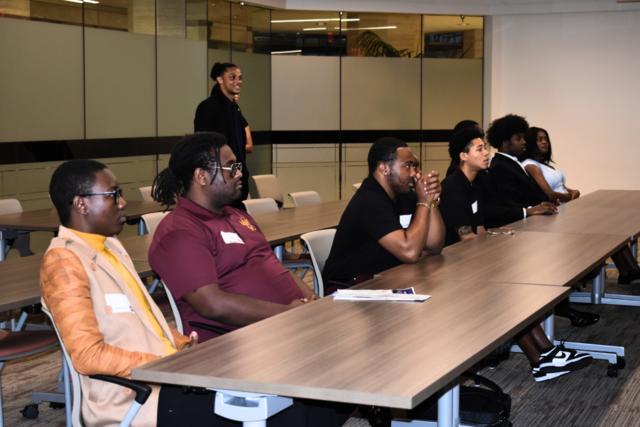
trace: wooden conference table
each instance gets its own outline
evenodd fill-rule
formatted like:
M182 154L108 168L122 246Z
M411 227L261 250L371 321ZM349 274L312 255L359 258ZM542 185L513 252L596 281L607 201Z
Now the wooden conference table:
M205 387L215 389L241 390L292 397L410 409L443 388L448 392L440 399L439 420L446 425L457 425L453 407L457 377L501 343L541 316L568 293L568 289L548 286L515 286L511 284L420 280L405 284L390 275L370 287L385 289L413 284L417 292L432 295L425 303L411 303L338 301L328 298L294 309L134 370L133 378L145 381Z
M50 209L43 209L12 214L6 214L0 215L0 261L4 261L4 249L6 243L2 231L8 229L20 231L45 231L55 233L59 226L59 219L56 210L52 208ZM162 211L166 208L159 203L146 201L128 201L125 210L128 223L136 223L140 224L140 219L142 215L149 213Z
M580 197L569 204L575 206L604 207L608 207L620 209L633 210L637 213L640 209L640 191L636 190L598 190Z
M257 216L256 219L267 239L273 245L279 245L285 241L297 238L303 233L319 229L337 226L341 215L348 201L343 201L321 203L315 206L307 206L282 210L276 213ZM0 311L9 310L40 303L39 272L42 254L32 256L12 259L0 263ZM152 237L148 235L123 237L121 241L132 259L138 273L142 277L148 276L153 273L148 262L148 249L151 243ZM131 202L135 209L130 210L127 204L127 211L129 215L142 215L141 211L154 207L141 203ZM53 230L46 231L56 231L57 223Z
M615 252L627 243L623 236L604 234L566 234L550 232L526 231L517 230L513 235L481 235L470 241L449 246L439 255L423 257L416 265L403 264L383 272L378 279L373 279L369 284L388 276L393 276L409 282L422 278L436 281L451 278L473 282L500 282L549 285L562 287L570 285L604 262L610 254Z

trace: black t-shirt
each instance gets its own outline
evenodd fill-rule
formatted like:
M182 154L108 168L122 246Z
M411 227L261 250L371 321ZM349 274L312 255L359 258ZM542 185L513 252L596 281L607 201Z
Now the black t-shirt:
M459 227L466 226L470 226L475 234L478 226L483 226L485 222L484 203L482 191L475 184L477 183L471 183L460 169L456 169L442 181L442 187L440 207L440 211L446 227L445 245L449 245L461 241L457 231Z
M246 136L245 129L248 123L242 114L238 104L228 99L222 92L217 84L213 88L210 97L200 103L197 108L194 121L194 132L200 132L204 131L221 133L227 138L227 142L237 158L237 161L245 163L246 159Z
M376 274L403 263L379 244L378 240L391 232L408 227L412 216L415 212L417 199L414 192L397 196L395 201L391 199L375 179L369 176L364 181L349 203L340 220L330 253L325 264L323 275L325 282L331 281L348 282L356 277Z

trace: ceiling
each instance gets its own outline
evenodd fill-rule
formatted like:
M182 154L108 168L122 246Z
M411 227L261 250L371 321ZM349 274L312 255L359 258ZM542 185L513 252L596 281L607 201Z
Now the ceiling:
M308 10L358 11L439 14L494 15L542 13L583 12L640 10L640 2L624 0L251 0L252 3L274 8Z

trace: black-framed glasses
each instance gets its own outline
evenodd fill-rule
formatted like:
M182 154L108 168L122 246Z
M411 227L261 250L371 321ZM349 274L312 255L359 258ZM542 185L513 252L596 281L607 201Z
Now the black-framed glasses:
M240 171L242 171L242 166L244 165L240 162L235 162L237 163L233 163L229 166L219 166L217 165L212 168L216 169L220 169L224 170L229 171L231 177L234 177Z
M123 189L119 187L115 187L117 188L112 191L106 192L84 193L85 194L78 194L78 196L82 197L101 196L105 196L113 198L115 204L117 204L119 200L123 195Z

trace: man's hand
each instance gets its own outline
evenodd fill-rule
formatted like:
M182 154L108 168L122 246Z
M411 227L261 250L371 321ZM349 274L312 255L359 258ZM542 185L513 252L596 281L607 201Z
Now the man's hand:
M557 213L557 207L553 204L549 202L542 202L540 204L527 209L527 216L536 215L551 215Z
M428 203L436 202L439 198L441 193L441 187L439 179L439 174L436 170L432 170L426 175L427 187Z
M580 192L577 190L570 189L568 191L571 197L571 200L578 199L576 198L580 197Z
M186 348L190 348L193 347L198 344L199 338L198 334L196 331L192 331L188 336L189 340L188 344L184 347Z
M424 176L422 173L417 173L414 178L415 184L415 192L419 203L426 203L430 204L436 201L440 197L441 189L438 172L433 170Z

